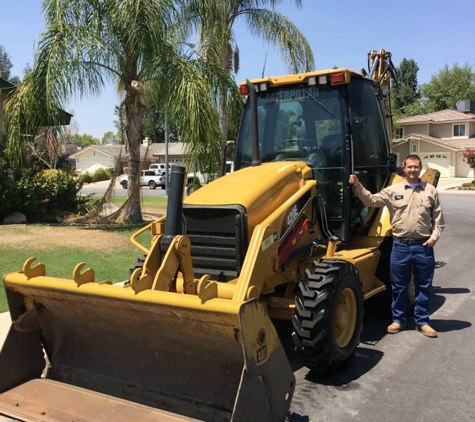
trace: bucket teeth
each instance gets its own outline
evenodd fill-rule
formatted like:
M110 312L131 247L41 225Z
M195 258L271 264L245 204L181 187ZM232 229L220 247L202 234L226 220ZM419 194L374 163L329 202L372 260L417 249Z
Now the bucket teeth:
M76 283L78 287L84 284L89 283L93 283L95 280L95 274L94 270L90 268L86 269L82 274L81 271L86 265L86 262L82 262L78 264L74 267L73 274L73 279L75 283Z
M40 276L45 276L45 265L41 263L37 263L37 265L33 266L32 266L35 260L36 262L36 257L32 257L27 259L23 265L23 272L27 278L28 279L29 279Z

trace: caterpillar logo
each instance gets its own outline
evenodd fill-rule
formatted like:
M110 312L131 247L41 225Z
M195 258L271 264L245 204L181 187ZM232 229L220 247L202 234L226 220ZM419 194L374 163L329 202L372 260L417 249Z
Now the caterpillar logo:
M296 220L299 214L297 206L298 205L294 205L287 216L287 222L286 220L287 226L288 226L292 225L295 220Z

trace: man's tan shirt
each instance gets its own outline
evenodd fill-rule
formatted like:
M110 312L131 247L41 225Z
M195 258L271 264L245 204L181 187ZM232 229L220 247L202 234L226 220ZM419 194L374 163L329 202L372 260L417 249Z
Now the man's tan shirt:
M358 197L366 206L375 207L380 207L387 206L390 213L393 236L403 238L417 239L422 238L430 238L435 241L438 240L445 226L442 210L437 190L433 185L421 181L414 189L408 185L406 181L390 186L382 190L378 193L372 194L360 184L354 190Z

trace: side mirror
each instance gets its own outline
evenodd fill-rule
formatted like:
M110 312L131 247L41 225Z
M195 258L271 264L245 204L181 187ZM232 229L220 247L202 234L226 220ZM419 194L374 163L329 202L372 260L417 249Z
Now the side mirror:
M389 157L389 171L393 173L397 171L397 155L395 154L390 154Z
M232 167L234 167L234 160L229 158L234 156L234 152L235 142L233 141L227 141L223 152L221 175L222 176L223 176L230 172L228 171L229 163L233 163Z

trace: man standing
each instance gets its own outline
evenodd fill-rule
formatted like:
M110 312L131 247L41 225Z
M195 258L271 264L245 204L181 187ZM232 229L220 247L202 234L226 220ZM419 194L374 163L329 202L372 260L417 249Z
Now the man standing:
M366 206L375 207L387 206L390 213L392 232L394 239L390 262L390 271L392 287L392 316L393 322L387 328L388 333L395 334L403 329L407 320L407 312L408 290L412 274L415 282L415 302L414 313L417 330L428 337L437 337L437 333L429 324L431 290L435 264L433 247L439 238L445 226L439 196L435 187L420 180L419 176L422 169L422 162L418 155L410 154L404 161L403 167L405 178L403 182L388 187L373 195L363 187L356 175L350 175L349 182L354 187L354 191L358 197Z

